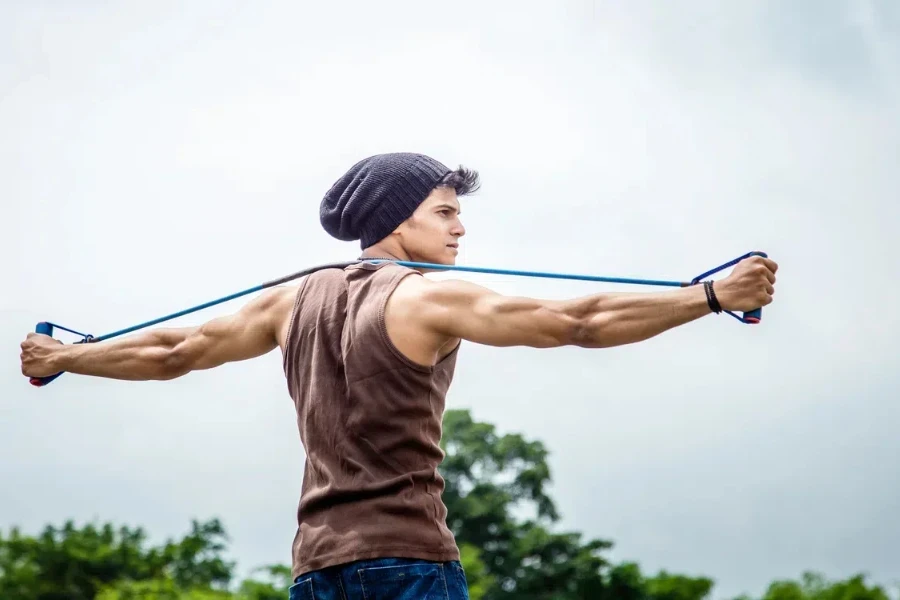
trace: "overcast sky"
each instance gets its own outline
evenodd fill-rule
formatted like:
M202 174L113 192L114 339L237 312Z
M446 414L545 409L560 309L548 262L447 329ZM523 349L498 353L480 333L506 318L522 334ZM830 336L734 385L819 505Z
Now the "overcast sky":
M223 517L240 567L288 561L304 460L277 354L164 383L133 383L64 376L45 389L34 390L19 373L19 342L43 318L98 335L217 298L310 265L358 256L358 246L330 239L318 223L318 202L331 183L358 159L379 151L417 151L480 170L484 189L464 202L463 264L684 280L752 249L766 250L781 266L775 301L755 328L725 316L710 317L635 346L600 351L463 348L448 405L547 444L564 527L615 541L614 559L716 578L715 598L763 593L766 583L811 569L839 578L862 570L887 586L900 581L900 435L900 363L898 356L900 101L900 5L892 1L709 2L565 2L191 3L5 2L0 9L0 342L0 528L97 519L146 526L156 539L185 532L191 518ZM559 298L601 291L660 291L650 288L461 274L505 293ZM193 324L238 308L245 298L168 323Z

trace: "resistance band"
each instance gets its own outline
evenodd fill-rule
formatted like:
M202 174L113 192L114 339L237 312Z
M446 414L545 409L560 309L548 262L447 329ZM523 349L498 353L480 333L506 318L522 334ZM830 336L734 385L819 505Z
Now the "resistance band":
M391 262L416 269L428 269L446 271L461 271L478 273L586 281L657 286L686 287L698 284L707 277L754 255L766 257L767 253L755 251L743 255L715 268L705 272L688 282L613 277L546 272L540 272L478 267L435 264L385 259L359 259L351 261L323 264L297 272L197 306L97 337L75 331L47 321L39 322L35 329L35 333L53 336L54 327L82 337L83 339L74 343L89 343L103 341L201 310L249 294L261 291L325 269L341 269L364 262L373 263ZM728 310L722 311L747 324L755 324L761 321L761 308L752 311L744 312L741 317ZM63 373L59 373L51 376L40 378L31 378L30 382L37 387L47 385Z

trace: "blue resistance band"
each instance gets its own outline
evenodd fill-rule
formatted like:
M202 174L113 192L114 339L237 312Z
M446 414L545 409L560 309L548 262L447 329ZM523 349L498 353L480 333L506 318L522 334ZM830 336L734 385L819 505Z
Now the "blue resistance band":
M489 274L586 281L656 286L687 287L698 284L707 277L754 255L767 257L767 253L755 251L747 253L702 274L687 282L559 273L515 270L494 268L435 264L385 259L363 259L318 265L229 295L203 304L97 337L89 334L84 334L48 321L39 322L35 329L35 333L53 336L54 327L82 337L83 339L74 343L91 343L103 341L217 305L246 295L264 290L325 269L341 269L364 262L375 264L385 262L391 262L414 269L425 269L439 271L458 271ZM722 311L747 324L758 324L761 319L761 307L752 311L744 312L741 317L728 310ZM51 376L40 378L31 378L30 382L37 387L45 386L63 374L59 373Z

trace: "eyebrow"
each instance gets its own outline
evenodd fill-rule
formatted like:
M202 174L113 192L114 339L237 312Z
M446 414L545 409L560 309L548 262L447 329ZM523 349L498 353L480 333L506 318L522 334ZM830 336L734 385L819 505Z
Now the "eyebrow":
M461 208L458 208L448 204L444 203L439 205L435 207L436 210L446 208L454 211L461 216L462 212Z

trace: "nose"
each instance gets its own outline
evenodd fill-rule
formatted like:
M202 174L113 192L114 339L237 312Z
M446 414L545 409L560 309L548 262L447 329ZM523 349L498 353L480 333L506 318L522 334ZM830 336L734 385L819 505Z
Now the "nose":
M451 234L457 237L461 237L466 234L466 230L461 221L457 219L454 226L451 230Z

